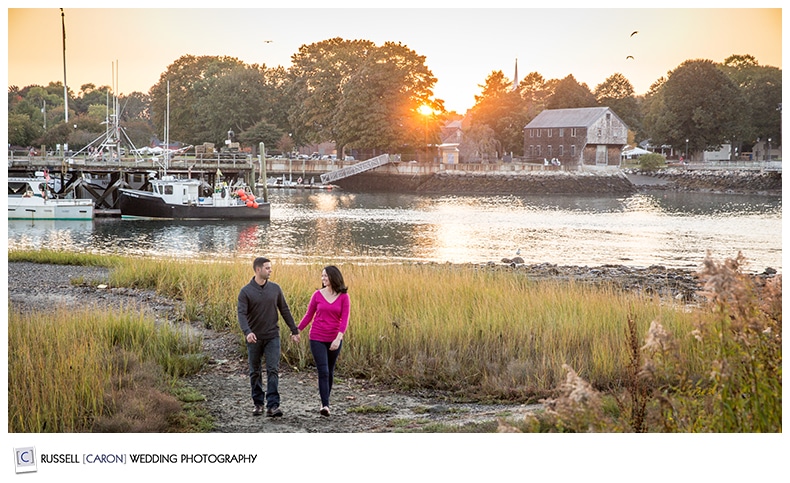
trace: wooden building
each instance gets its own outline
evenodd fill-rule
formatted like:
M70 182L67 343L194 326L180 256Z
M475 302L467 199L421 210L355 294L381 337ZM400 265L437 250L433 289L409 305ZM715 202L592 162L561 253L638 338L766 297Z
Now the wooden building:
M556 160L567 169L597 166L619 166L621 151L627 142L627 126L609 107L543 110L524 128L524 156L528 162L550 162Z

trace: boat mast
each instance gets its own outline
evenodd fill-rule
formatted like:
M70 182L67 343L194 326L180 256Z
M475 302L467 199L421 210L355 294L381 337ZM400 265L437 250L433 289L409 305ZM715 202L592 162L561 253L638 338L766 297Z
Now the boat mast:
M169 79L167 82L167 91L166 112L166 116L164 125L165 127L165 145L164 164L164 174L167 175L167 171L169 164L169 123L170 101L170 90Z
M117 58L113 66L113 89L112 87L113 95L113 122L112 126L113 130L113 138L112 140L120 163L121 153L120 149L121 145L120 119L119 114L119 100L118 96L119 90L119 61Z
M64 103L65 123L68 124L69 113L68 104L68 94L66 76L66 45L65 22L65 14L63 8L61 8L62 26L62 34L63 56L64 85ZM67 139L63 149L64 159L68 146Z

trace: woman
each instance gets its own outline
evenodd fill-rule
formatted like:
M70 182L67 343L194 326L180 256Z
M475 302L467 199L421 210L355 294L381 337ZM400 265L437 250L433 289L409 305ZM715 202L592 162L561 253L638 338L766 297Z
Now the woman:
M342 341L348 324L350 309L350 301L342 274L336 266L326 266L322 272L322 288L313 294L309 303L307 311L298 327L300 332L312 322L309 336L311 349L317 369L319 390L321 402L320 414L326 417L330 416L329 399L333 382L334 368L342 346Z

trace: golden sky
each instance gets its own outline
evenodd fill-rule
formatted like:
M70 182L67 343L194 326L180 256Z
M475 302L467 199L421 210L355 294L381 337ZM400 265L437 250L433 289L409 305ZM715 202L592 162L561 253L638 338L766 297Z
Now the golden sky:
M570 74L593 89L613 73L622 73L634 86L637 94L644 94L652 83L686 60L705 58L719 63L731 54L751 54L762 64L781 68L782 21L780 8L718 8L714 9L566 8L542 9L523 8L449 9L407 8L297 8L155 9L65 8L67 85L76 93L82 84L113 85L113 66L117 64L119 93L148 92L168 66L183 55L227 55L249 63L290 66L290 58L301 46L335 37L370 40L379 45L387 41L400 42L426 58L426 64L436 77L435 96L445 100L446 108L463 112L474 105L474 97L491 71L500 70L512 80L517 58L519 78L536 71L547 79L562 78ZM8 84L21 87L64 80L60 8L8 8Z

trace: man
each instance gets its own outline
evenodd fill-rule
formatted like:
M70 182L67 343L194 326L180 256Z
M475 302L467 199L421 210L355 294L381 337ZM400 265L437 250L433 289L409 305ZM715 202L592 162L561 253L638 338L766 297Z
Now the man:
M280 349L280 331L278 323L278 311L292 332L291 340L298 343L300 339L299 332L293 318L280 286L269 280L272 271L271 260L260 256L253 261L254 278L241 289L238 298L238 320L247 342L251 394L254 405L253 416L263 415L265 403L267 417L279 417L283 415L280 405L280 397L278 393ZM267 387L264 393L262 382L262 358L265 358L267 377Z

